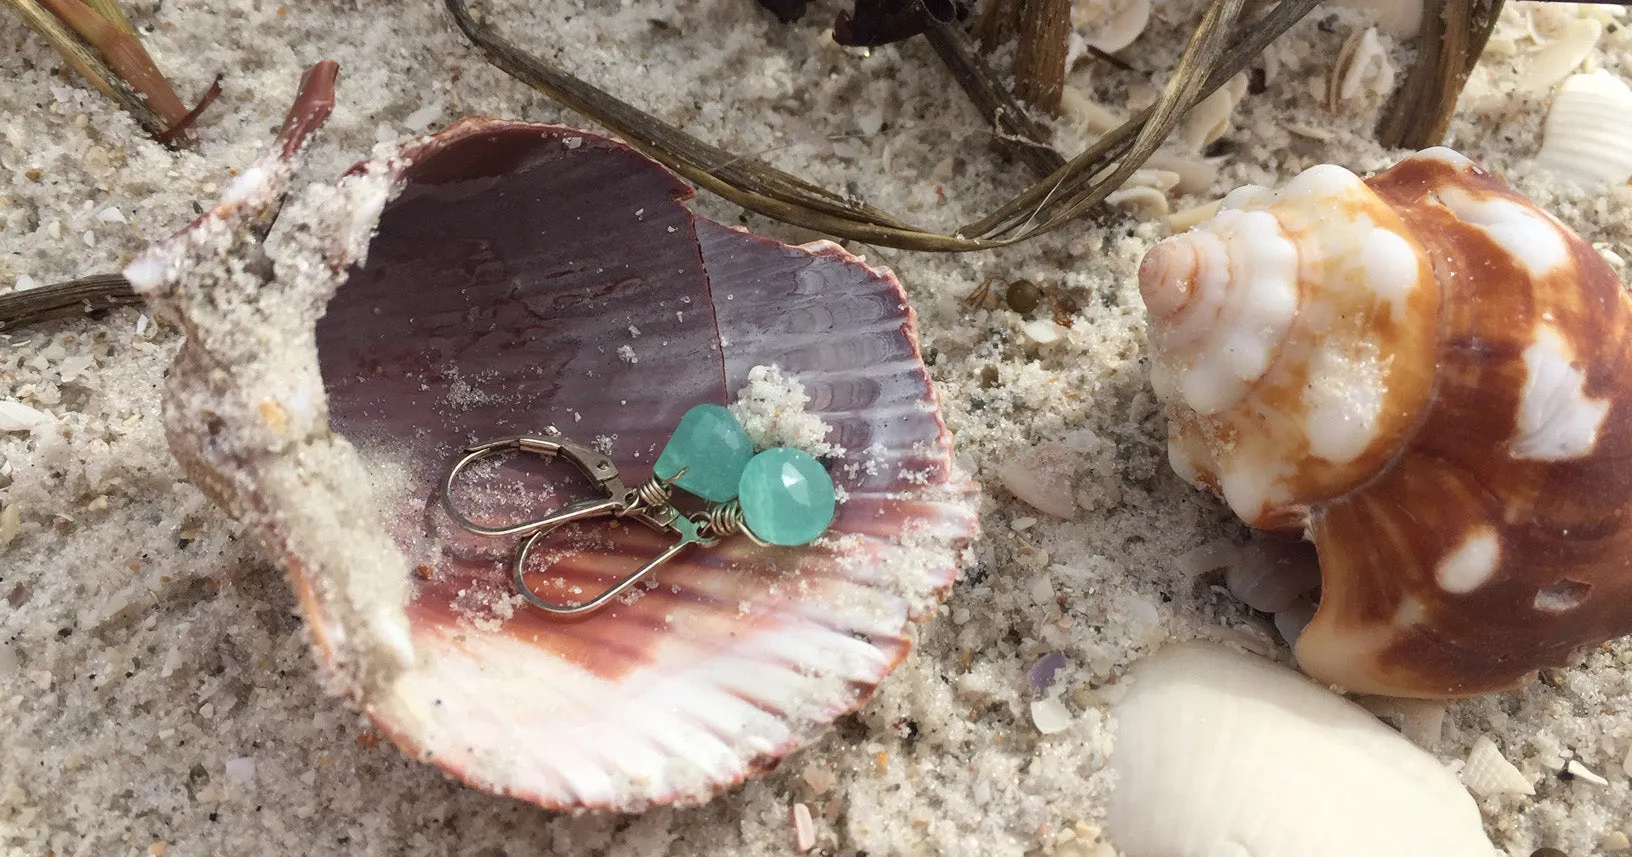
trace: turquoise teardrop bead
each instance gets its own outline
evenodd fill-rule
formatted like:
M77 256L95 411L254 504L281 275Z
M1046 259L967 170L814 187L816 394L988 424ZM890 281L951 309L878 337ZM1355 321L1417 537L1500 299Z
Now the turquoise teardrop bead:
M746 527L763 542L788 546L809 544L824 532L834 519L836 502L834 486L828 473L818 461L804 451L778 446L762 452L749 461L741 476L739 491L739 502Z
M741 477L753 454L753 444L740 424L727 408L713 404L700 404L687 411L656 461L654 472L659 478L707 501L722 503L736 497Z

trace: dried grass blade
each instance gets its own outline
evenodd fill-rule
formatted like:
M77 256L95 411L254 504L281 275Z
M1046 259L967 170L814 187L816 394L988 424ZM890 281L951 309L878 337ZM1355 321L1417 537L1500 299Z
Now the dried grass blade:
M0 330L8 330L45 321L86 315L116 307L141 303L141 299L122 275L93 275L77 280L0 295Z
M167 127L165 120L151 108L141 94L121 78L99 58L86 48L60 20L34 0L4 0L16 11L26 24L43 38L81 75L97 89L129 113L151 134L162 133Z
M1092 202L1077 207L1075 202L1094 192L1103 191L1100 198L1117 188L1105 180L1094 182L1094 178L1121 158L1129 176L1145 159L1127 157L1139 135L1156 114L1156 106L1141 111L1124 124L1112 130L1048 178L1027 189L985 217L960 229L959 234L989 237L1013 231L1027 223L1051 223L1046 229L1039 227L1022 233L1019 240L1056 227L1052 213L1068 208L1080 211ZM1283 0L1245 29L1230 48L1224 51L1206 73L1205 82L1194 89L1179 110L1179 115L1245 69L1268 45L1319 6L1319 0ZM1176 72L1168 89L1183 83ZM1191 47L1197 47L1197 39L1192 39Z
M111 24L124 33L134 35L135 31L133 26L115 0L85 0L86 4Z
M161 132L167 131L181 123L188 111L141 44L130 30L121 30L119 26L88 6L81 0L41 0L44 6L61 19L98 50L111 70L147 98L150 107L165 121Z
M500 69L572 109L603 124L631 145L690 181L745 208L788 223L849 239L912 250L961 251L988 249L1005 243L943 235L914 227L881 210L850 200L750 158L736 156L709 144L630 105L507 42L486 25L476 21L463 0L446 0L445 4L460 30Z
M1503 0L1428 0L1423 11L1423 27L1417 38L1418 56L1379 124L1378 139L1385 146L1419 149L1443 142L1459 97L1493 30L1501 11Z
M1046 178L1065 164L1065 159L1047 143L1048 129L1030 116L1006 88L1000 84L989 66L957 29L935 19L925 31L924 35L965 93L992 125L998 138L1033 170L1039 178Z

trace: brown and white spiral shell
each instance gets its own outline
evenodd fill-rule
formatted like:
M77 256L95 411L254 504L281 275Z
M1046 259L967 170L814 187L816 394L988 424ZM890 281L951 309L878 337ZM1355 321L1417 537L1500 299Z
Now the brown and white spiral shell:
M1632 631L1632 412L1632 381L1626 361L1632 307L1616 275L1587 242L1460 154L1440 147L1418 153L1366 181L1335 165L1313 166L1276 192L1252 186L1232 192L1209 222L1157 244L1140 267L1140 287L1151 316L1152 381L1168 412L1171 464L1191 483L1214 490L1252 527L1305 533L1317 547L1323 580L1320 607L1295 646L1300 665L1315 677L1357 691L1409 696L1458 696L1513 687L1541 667L1566 664L1584 649Z

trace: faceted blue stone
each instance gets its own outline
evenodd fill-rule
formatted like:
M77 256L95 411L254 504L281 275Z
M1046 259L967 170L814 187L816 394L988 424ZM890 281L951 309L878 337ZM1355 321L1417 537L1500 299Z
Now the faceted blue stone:
M707 501L722 503L736 497L741 476L753 455L753 444L740 424L727 408L713 404L701 404L690 409L683 417L656 462L654 472L659 478Z
M778 545L803 545L812 542L826 530L834 518L836 505L835 490L829 474L817 460L803 451L784 447L767 449L752 458L742 474L739 491L739 502L747 528L762 541Z

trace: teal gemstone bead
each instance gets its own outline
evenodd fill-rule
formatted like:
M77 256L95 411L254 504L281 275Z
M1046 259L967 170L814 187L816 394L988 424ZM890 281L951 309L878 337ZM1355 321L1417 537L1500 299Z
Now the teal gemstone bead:
M834 486L828 473L818 461L803 451L785 447L765 450L752 458L742 473L739 490L739 502L746 527L763 542L784 546L803 545L812 542L826 530L834 518L836 502Z
M741 425L726 407L713 404L700 404L687 411L656 461L654 472L659 478L707 501L722 503L736 497L741 477L753 454L753 444Z

